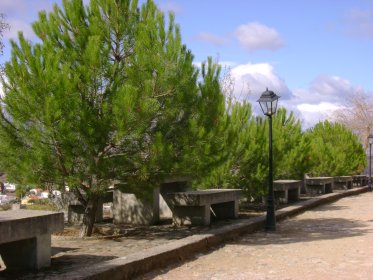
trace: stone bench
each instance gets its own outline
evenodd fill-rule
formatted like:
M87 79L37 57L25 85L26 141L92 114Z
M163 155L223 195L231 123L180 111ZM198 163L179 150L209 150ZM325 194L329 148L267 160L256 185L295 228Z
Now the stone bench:
M280 202L281 203L287 203L290 201L296 201L300 199L300 194L303 183L302 180L276 180L273 185L274 191L275 200Z
M219 219L230 218L238 218L238 207L241 190L237 189L209 189L207 190L203 190L183 192L169 193L167 194L167 198L171 205L171 209L173 214L173 220L174 224L179 225L189 224L196 225L209 225L211 221L211 214Z
M334 177L334 188L337 189L347 190L348 189L352 189L353 185L353 180L352 176L338 176Z
M334 184L334 178L332 177L311 177L305 179L305 186L307 194L314 195L320 194L331 193L333 192Z
M152 193L149 192L147 197L136 194L125 184L116 184L116 189L114 190L113 201L113 223L118 224L127 223L135 225L146 225L157 224L162 220L168 220L172 218L172 213L170 204L167 200L167 193L184 192L190 190L190 179L185 176L178 176L176 175L167 177L159 186L152 189ZM148 188L147 186L139 186L137 189Z
M366 186L368 183L368 176L366 175L354 175L353 177L352 175L353 185L356 186L361 186L359 187Z
M11 210L9 211L0 211L0 254L8 270L21 269L38 269L49 266L51 262L51 235L53 232L62 231L64 227L64 217L62 212L58 213L49 211L23 210Z
M72 224L81 223L84 215L85 209L81 203L79 201L73 192L66 192L64 195L64 203L68 205L67 214L67 221ZM102 222L103 220L103 205L104 203L113 202L113 190L109 190L111 191L104 192L106 193L99 199L96 214L95 221L98 222ZM82 196L85 196L84 192Z

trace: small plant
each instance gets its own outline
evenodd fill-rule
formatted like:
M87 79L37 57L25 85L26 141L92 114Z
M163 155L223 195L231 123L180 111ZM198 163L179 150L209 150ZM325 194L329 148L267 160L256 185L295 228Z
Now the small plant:
M10 203L6 203L4 204L0 204L0 211L4 211L9 210L12 208L12 204Z
M58 207L49 199L33 199L29 200L29 202L31 204L25 205L26 209L33 210L39 210L54 211L58 211Z

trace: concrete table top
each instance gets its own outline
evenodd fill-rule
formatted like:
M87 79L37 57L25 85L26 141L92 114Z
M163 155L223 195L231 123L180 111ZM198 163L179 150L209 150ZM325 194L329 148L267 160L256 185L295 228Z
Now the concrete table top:
M353 177L352 179L352 176L336 176L334 177L335 181L340 182L352 181Z
M335 182L333 177L312 177L310 178L305 179L307 184L316 185L321 185Z
M18 210L0 211L0 244L6 243L10 242L34 237L37 235L55 232L58 231L62 231L64 227L64 217L62 212L43 211L33 210L25 210L22 209Z
M197 205L202 205L214 203L224 202L228 200L234 200L238 199L241 192L241 189L209 189L207 190L202 190L182 192L168 193L167 196L175 205L190 205L188 206Z

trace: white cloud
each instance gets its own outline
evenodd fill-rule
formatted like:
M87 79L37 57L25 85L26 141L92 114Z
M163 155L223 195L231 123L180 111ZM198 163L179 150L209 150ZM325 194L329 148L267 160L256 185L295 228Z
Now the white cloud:
M5 21L10 25L10 29L4 32L4 37L7 39L18 39L18 32L22 31L24 35L27 39L34 40L37 38L32 29L31 23L38 19L38 12L42 10L50 11L52 10L53 2L49 0L27 1L25 0L0 0L0 10L5 16Z
M275 29L262 24L257 22L252 22L240 26L235 30L235 34L238 40L243 47L251 51L259 50L263 49L276 50L283 46L283 42L279 34Z
M10 18L14 16L15 15L26 17L30 15L31 14L36 14L37 16L37 12L41 10L45 10L50 11L53 5L53 1L49 0L40 0L36 1L22 0L1 0L0 3L0 11Z
M14 40L18 39L18 35L19 31L22 31L26 39L32 39L32 40L36 38L36 36L33 31L30 23L24 21L12 19L8 21L10 28L9 30L4 31L4 37L8 39L12 39Z
M346 22L346 28L345 32L350 36L359 38L372 39L373 39L373 11L371 10L352 9L347 13L345 24Z
M176 14L180 14L182 12L182 8L180 4L174 1L168 0L169 1L164 1L160 3L160 9L165 12L168 13L168 12L172 12Z
M311 82L309 87L305 89L297 89L293 91L294 97L291 101L293 109L300 112L304 121L304 127L307 128L312 126L319 121L322 121L326 119L333 120L333 114L336 110L344 107L347 99L362 89L361 87L352 85L350 81L337 76L332 76L322 75L317 77Z
M334 112L342 107L342 106L327 102L321 102L317 104L309 104L305 103L297 105L296 108L300 114L303 121L303 128L307 129L311 127L320 121L329 120L331 120Z
M300 110L304 112L311 113L328 113L335 110L340 108L340 106L327 102L321 102L318 104L300 104L296 107Z
M301 101L305 103L314 104L319 104L320 100L336 104L342 104L346 98L358 90L360 89L354 86L347 80L337 76L321 75L312 80L308 89L297 89L293 91L293 93L297 101Z
M286 83L276 72L273 66L268 63L261 63L253 64L249 63L235 66L231 70L231 76L234 81L234 89L233 94L239 101L247 100L252 103L255 114L261 114L259 106L256 101L267 87L281 97L279 101L279 106L284 107L289 111L293 111L303 122L303 127L308 128L325 119L332 119L332 115L336 110L344 107L349 97L359 91L364 91L361 87L355 86L349 81L337 76L320 75L310 82L309 86L305 88L290 90Z
M223 37L217 36L207 32L200 32L196 37L197 40L210 43L217 46L221 46L224 45L229 42L229 39L225 37Z
M253 64L249 63L236 66L231 69L231 75L235 82L234 95L238 100L249 99L255 100L259 98L260 94L268 88L273 91L284 99L290 99L291 93L284 80L280 78L274 70L272 65L268 63L263 63Z
M3 13L7 15L10 14L17 12L18 13L25 13L27 10L26 6L26 1L22 0L2 0L0 3L0 9L2 12Z

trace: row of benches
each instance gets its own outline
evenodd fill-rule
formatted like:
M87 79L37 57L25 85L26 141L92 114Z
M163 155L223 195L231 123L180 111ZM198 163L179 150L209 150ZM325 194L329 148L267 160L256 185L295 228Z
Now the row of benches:
M173 217L173 222L178 225L182 225L186 223L190 223L196 225L206 225L210 224L210 219L211 215L220 218L233 218L238 216L238 205L240 190L236 189L225 190L219 189L171 193L167 194L168 203L172 209ZM274 181L274 194L277 201L284 203L288 203L288 201L296 201L300 199L300 194L303 193L310 195L315 195L333 192L333 189L350 189L354 186L365 186L368 182L368 177L365 175L358 175L354 176L320 177L306 178L304 181L300 180L280 180Z
M368 184L368 177L365 175L356 175L354 176L347 176L325 177L316 177L306 178L304 181L300 180L280 180L274 181L274 192L275 198L281 203L286 203L289 201L295 201L299 200L301 193L311 195L315 195L333 192L334 189L350 189L356 186L364 186Z
M56 213L44 211L15 210L13 211L0 212L0 255L5 259L7 264L11 267L21 267L34 268L38 269L49 265L51 253L51 233L62 230L64 222L63 213ZM174 223L181 225L186 223L190 223L194 225L209 225L211 214L217 218L236 218L238 214L239 199L241 190L235 189L208 189L210 190L175 192L167 193L166 199L172 211ZM283 202L300 199L300 192L323 193L333 192L334 187L352 188L354 185L359 186L364 186L367 182L367 177L363 175L359 176L324 177L308 178L303 182L299 180L280 180L274 182L275 196L283 199Z

